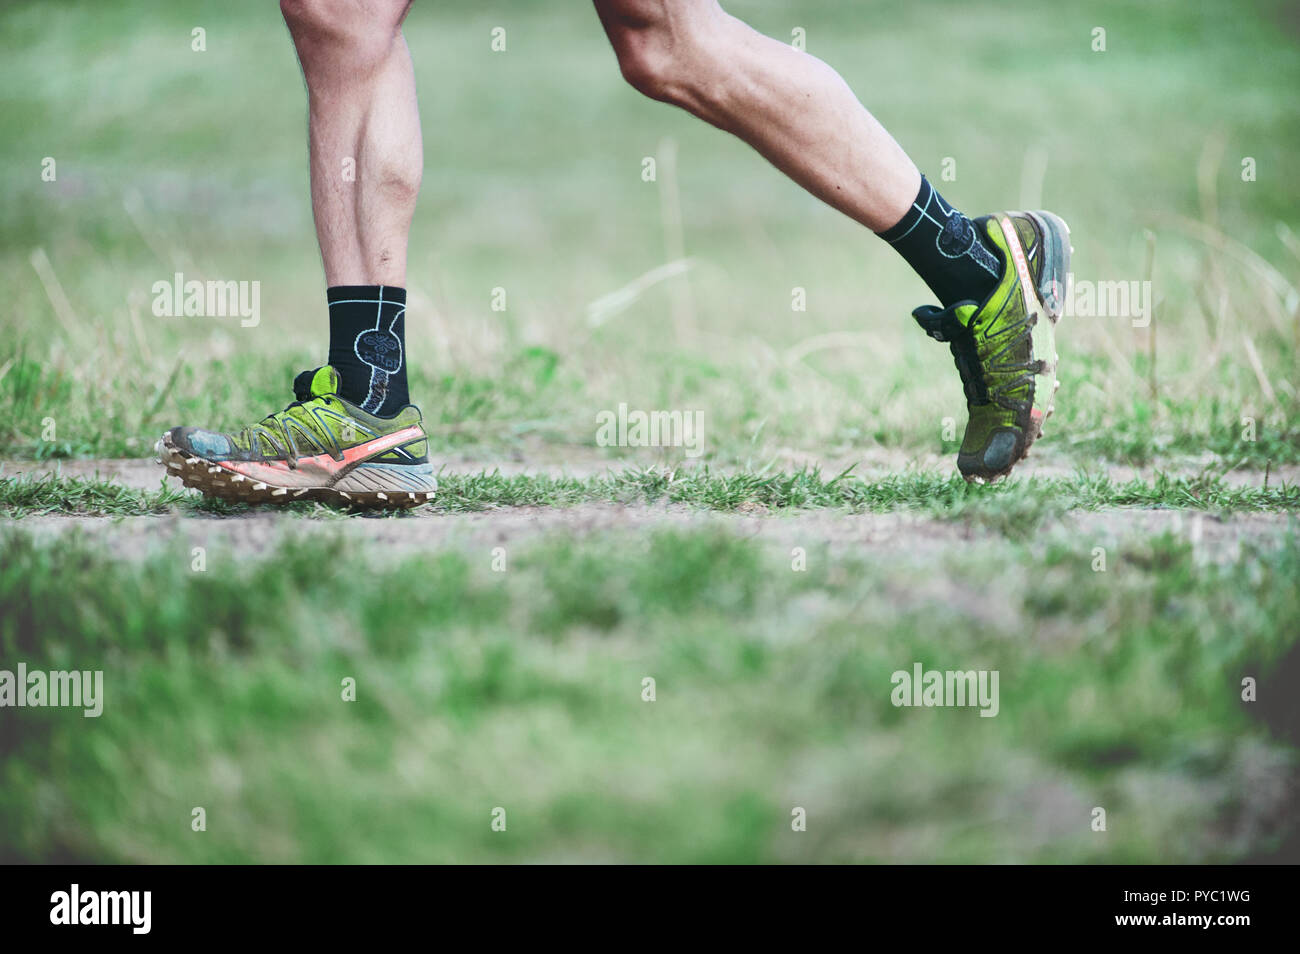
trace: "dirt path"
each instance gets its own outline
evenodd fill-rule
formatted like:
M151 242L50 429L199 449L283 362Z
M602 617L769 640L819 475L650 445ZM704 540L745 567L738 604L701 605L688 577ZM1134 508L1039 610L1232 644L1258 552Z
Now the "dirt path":
M183 543L185 547L222 545L251 555L264 552L285 536L313 535L374 545L394 554L454 549L490 551L495 546L511 546L537 536L557 533L578 538L617 532L639 536L651 531L716 529L785 549L827 547L833 552L848 550L874 552L886 557L926 558L953 548L1001 538L1001 533L964 523L917 517L908 513L862 514L803 512L760 517L709 512L681 506L629 506L595 503L563 508L523 507L467 514L440 514L430 511L392 518L312 519L267 510L227 517L170 515L111 519L75 516L34 516L21 519L22 526L40 536L79 532L104 541L125 559L138 558L156 547ZM1083 553L1095 546L1111 547L1139 537L1173 533L1194 542L1205 559L1216 562L1233 562L1246 540L1265 545L1279 541L1296 520L1283 514L1241 514L1223 518L1172 511L1116 509L1069 514L1061 520L1045 522L1038 532L1039 539L1076 543Z
M315 520L267 509L231 516L180 514L117 518L59 515L23 517L18 523L41 536L78 531L103 540L125 558L137 558L155 547L185 542L186 547L224 545L253 555L264 551L285 535L320 535L384 545L381 549L396 554L454 548L488 550L543 534L560 533L578 537L615 532L638 534L657 529L717 529L784 547L870 550L887 556L928 557L954 547L1002 537L1000 532L964 522L916 516L905 512L849 514L817 510L760 515L715 513L677 504L633 505L590 503L569 507L516 507L465 514L447 514L425 509L398 517ZM1244 541L1277 542L1296 521L1288 514L1240 514L1223 517L1168 510L1118 508L1093 512L1076 512L1043 524L1037 537L1078 542L1081 547L1112 546L1132 538L1171 533L1186 536L1208 560L1234 561ZM17 461L0 464L2 475L60 473L84 477L99 476L137 489L157 489L163 470L150 460ZM455 472L478 472L499 467L503 473L591 476L609 469L608 461L585 460L558 465L531 466L517 461L494 462L447 459L438 463ZM858 469L864 476L881 475L918 464L871 457ZM1224 478L1234 484L1263 484L1261 472L1238 470ZM1024 476L1068 476L1068 469L1026 466ZM1300 467L1286 467L1271 474L1270 481L1300 481ZM1110 471L1116 481L1151 475L1128 467Z
M538 475L588 478L637 464L649 466L654 460L608 459L586 451L562 456L544 455L535 462L509 457L498 459L467 458L451 456L433 457L434 466L455 473L477 473L498 470L504 475ZM0 460L0 476L41 475L56 472L83 478L98 476L137 489L157 489L164 470L150 458L135 459L73 460L54 461ZM786 471L819 466L823 474L835 475L854 465L853 473L871 480L910 470L948 472L955 470L951 456L914 455L878 450L856 459L814 460L791 454L775 466ZM1105 469L1118 484L1136 478L1150 480L1157 471L1196 475L1215 462L1208 460L1172 460L1156 466L1136 467L1108 465ZM1073 476L1075 469L1056 458L1031 458L1017 467L1015 476L1053 478ZM1223 473L1224 482L1231 486L1263 486L1265 475L1262 470L1239 468ZM1269 469L1269 485L1300 484L1300 465L1282 465ZM682 471L699 466L696 462L683 462ZM731 471L727 468L712 468L715 473L724 474Z

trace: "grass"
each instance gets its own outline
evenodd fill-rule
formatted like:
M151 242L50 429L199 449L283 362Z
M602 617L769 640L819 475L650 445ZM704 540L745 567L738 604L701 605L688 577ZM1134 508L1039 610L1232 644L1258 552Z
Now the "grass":
M36 515L65 514L93 516L142 516L168 513L177 505L191 499L182 491L169 486L160 477L160 487L156 492L129 488L110 480L66 477L50 473L34 477L25 476L0 478L0 511L4 516L18 518Z
M1272 850L1296 823L1270 782L1293 757L1237 700L1242 675L1268 680L1300 622L1300 546L1295 537L1232 566L1206 565L1173 536L1125 542L1104 574L1091 572L1087 548L1062 538L1045 555L1004 540L921 560L810 551L806 572L792 572L789 552L713 530L609 535L582 545L558 535L511 549L507 571L493 573L486 553L426 551L380 571L355 541L287 538L261 557L213 546L200 573L185 546L163 547L134 567L75 534L44 542L11 528L0 543L0 655L33 668L104 670L105 713L97 720L66 709L11 710L0 723L0 843L9 860L214 862L531 861L1231 861ZM988 719L969 709L899 709L890 704L891 674L917 663L939 669L1000 671L1000 714ZM1092 807L1107 808L1109 832L1090 831ZM791 832L793 808L807 809L808 832ZM207 832L190 830L192 808L207 810ZM507 832L491 831L492 810L506 809ZM343 679L356 679L356 702L341 700ZM655 702L642 701L644 678L655 679ZM1026 591L1014 579L1031 571L1040 582Z
M676 504L717 511L763 514L775 511L830 509L849 513L906 511L943 519L1029 520L1034 526L1046 516L1109 507L1147 507L1218 512L1292 512L1300 510L1300 487L1285 483L1262 487L1228 485L1220 475L1189 477L1158 473L1151 481L1137 478L1119 484L1105 475L1077 474L1068 478L1012 478L989 486L971 485L952 475L916 471L871 481L847 474L828 479L815 469L786 474L716 473L705 468L691 472L631 470L584 478L502 474L498 472L440 474L438 499L419 511L428 514L477 512L522 507L569 507L595 503L634 505ZM198 497L163 482L157 491L130 489L107 479L47 475L0 477L0 514L14 518L40 514L76 514L92 516L140 516L172 512L222 515L264 510L309 515L339 515L336 509L306 502L269 509Z

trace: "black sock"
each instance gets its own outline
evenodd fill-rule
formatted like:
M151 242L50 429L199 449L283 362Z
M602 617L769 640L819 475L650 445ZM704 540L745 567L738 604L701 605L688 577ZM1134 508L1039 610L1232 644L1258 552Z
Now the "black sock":
M394 286L373 285L369 286L335 286L327 289L330 324L328 363L338 371L341 379L338 395L376 416L391 416L410 403L404 357L404 324L406 290Z
M956 302L969 299L981 303L1000 282L1003 268L999 255L990 245L989 241L966 216L952 208L922 175L920 190L912 206L895 226L877 234L895 248L936 295L945 308Z

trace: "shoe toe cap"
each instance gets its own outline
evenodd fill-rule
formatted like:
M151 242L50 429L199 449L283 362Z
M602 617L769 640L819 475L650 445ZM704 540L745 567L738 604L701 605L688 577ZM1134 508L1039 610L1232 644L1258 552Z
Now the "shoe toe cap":
M169 433L169 440L175 446L197 456L212 460L224 459L232 455L233 446L228 436L191 426L174 427Z
M982 455L984 467L993 472L1004 470L1017 460L1018 435L1011 431L1002 431L993 435Z
M1023 457L1021 440L1019 432L1013 429L1004 429L991 434L987 443L981 450L960 453L958 459L958 464L961 474L968 479L992 479L1007 473L1015 463Z

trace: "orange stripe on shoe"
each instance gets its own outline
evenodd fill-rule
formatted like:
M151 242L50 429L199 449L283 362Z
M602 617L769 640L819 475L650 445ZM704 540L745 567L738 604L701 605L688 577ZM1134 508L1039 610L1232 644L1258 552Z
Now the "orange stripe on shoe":
M422 439L426 436L421 426L415 425L387 435L383 435L342 451L343 460L338 461L328 454L300 457L295 468L290 468L286 461L221 461L218 466L251 479L291 487L327 485L358 464L371 457L413 440Z
M1037 310L1036 305L1037 291L1034 285L1017 232L1008 217L1002 216L998 221L1009 247L1015 268L1019 278L1027 317L1034 314Z

